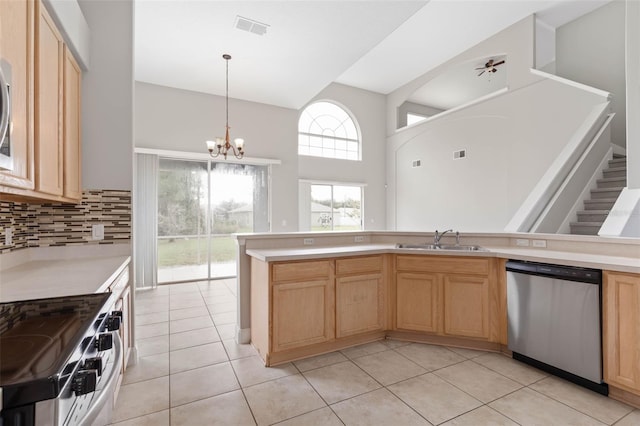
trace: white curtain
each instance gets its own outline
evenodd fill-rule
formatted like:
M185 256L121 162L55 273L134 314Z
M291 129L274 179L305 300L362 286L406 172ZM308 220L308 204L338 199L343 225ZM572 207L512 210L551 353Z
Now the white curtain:
M143 287L155 287L157 283L157 212L158 190L157 186L159 163L158 155L136 153L136 167L134 183L134 206L133 217L134 239L134 275L136 288Z

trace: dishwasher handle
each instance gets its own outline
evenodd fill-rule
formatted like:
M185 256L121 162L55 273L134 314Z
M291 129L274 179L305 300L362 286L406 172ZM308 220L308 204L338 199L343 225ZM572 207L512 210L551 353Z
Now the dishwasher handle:
M548 264L535 262L512 260L506 261L506 271L565 280L593 284L598 285L602 285L602 271L597 269L560 265Z

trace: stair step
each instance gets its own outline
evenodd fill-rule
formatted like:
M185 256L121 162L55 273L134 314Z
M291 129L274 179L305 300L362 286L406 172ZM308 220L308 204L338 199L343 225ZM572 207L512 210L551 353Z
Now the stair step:
M626 168L626 157L622 157L624 158L615 158L611 160L608 161L609 168L610 167L620 167L625 166Z
M577 212L578 222L595 222L604 223L609 213L609 210L585 210Z
M617 199L615 198L600 198L602 199L588 200L584 200L584 208L586 211L595 210L607 210L607 211L612 209Z
M604 188L600 189L600 188L591 190L591 200L597 199L608 198L617 198L622 191L623 187L619 187L615 188Z
M597 235L599 230L603 223L595 222L572 222L570 225L571 230L571 234L586 235Z
M602 178L597 180L597 187L601 189L604 188L621 188L626 187L626 176L624 177L610 177Z
M626 177L627 168L625 167L614 167L612 168L604 169L603 172L603 177L605 178L622 177Z

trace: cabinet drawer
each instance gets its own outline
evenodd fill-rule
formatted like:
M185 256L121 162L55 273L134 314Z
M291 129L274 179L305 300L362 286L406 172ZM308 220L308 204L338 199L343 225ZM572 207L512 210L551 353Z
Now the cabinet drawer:
M273 265L272 272L272 278L273 282L300 280L304 280L316 278L328 278L331 274L332 261L309 261L307 262L297 262L277 263Z
M489 275L489 265L490 259L484 258L451 256L451 257L435 255L434 256L424 255L398 255L396 258L396 266L398 271L422 271L448 273L459 273Z
M339 275L368 272L378 272L382 270L382 256L364 256L345 259L340 259L336 260L336 274Z

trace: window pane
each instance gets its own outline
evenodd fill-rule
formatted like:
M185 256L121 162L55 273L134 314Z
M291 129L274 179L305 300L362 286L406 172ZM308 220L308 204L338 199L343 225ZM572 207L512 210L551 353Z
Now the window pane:
M334 230L361 230L361 196L362 190L360 187L348 186L334 186L333 196L334 214Z
M207 272L208 256L206 227L207 219L207 162L201 162L160 159L159 163L158 190L158 282L165 282L182 279L207 279Z
M348 186L321 184L310 184L310 225L311 231L344 230L358 230L362 229L361 219L362 213L362 188L357 186Z
M311 134L306 144L301 137L299 141L299 154L303 154L333 158L359 160L360 143L355 124L347 112L339 106L330 102L317 102L306 107L299 119L299 132ZM337 153L337 150L351 151L356 154ZM303 151L302 146L308 144L311 148ZM316 135L323 136L322 140L316 139ZM345 139L352 140L348 145ZM329 138L334 141L329 143Z
M158 281L162 283L232 276L236 276L236 240L229 234L237 232L265 232L269 231L268 214L268 167L211 162L211 174L207 170L207 162L166 159L160 159L160 169L158 180Z
M332 187L329 185L311 185L311 231L324 231L333 229L332 198Z
M352 120L348 120L348 121L344 123L344 125L346 133L346 138L356 140L359 140L355 124Z

